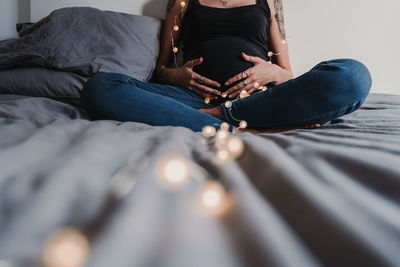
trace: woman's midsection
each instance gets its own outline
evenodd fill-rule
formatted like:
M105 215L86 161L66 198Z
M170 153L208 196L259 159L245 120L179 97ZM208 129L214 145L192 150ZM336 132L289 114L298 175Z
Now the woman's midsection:
M215 88L223 92L228 89L224 84L228 79L254 66L253 63L244 60L241 55L242 52L252 56L257 56L265 59L265 53L256 48L254 44L244 38L231 36L229 37L225 37L218 39L208 40L197 44L195 48L190 50L185 48L184 61L191 60L196 58L203 57L203 63L194 67L194 71L202 76L218 82L221 84L221 88Z

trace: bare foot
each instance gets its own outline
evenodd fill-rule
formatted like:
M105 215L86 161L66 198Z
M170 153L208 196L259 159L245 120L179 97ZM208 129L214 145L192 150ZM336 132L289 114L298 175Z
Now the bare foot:
M312 125L304 126L303 128L307 129L311 129L320 127L320 124L314 124Z
M211 115L218 118L222 120L223 118L220 108L220 106L217 106L212 108L206 109L199 109L199 111L200 111L207 114Z

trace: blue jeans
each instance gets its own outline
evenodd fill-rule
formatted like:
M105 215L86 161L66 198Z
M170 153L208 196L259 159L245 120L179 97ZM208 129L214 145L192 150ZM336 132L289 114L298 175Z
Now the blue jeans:
M144 123L156 126L181 126L189 128L195 131L200 131L205 125L213 125L217 127L224 121L237 126L240 120L245 120L250 128L277 128L301 126L315 124L323 124L356 110L361 106L369 92L372 81L368 69L360 62L350 59L338 59L321 62L305 74L281 84L270 88L266 91L258 91L244 99L232 101L232 106L229 110L224 104L225 99L212 100L209 104L204 104L204 99L191 91L174 86L140 81L126 75L114 73L100 73L88 80L81 93L81 102L91 119L107 119L121 121L131 121ZM219 106L223 115L223 121L217 118L199 111L202 108L210 108Z

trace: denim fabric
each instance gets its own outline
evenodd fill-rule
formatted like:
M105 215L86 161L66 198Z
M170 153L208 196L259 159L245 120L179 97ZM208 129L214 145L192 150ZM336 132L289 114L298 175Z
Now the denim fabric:
M243 120L247 121L249 127L262 128L301 126L319 123L323 124L354 111L360 107L368 94L371 87L372 81L369 71L363 64L355 60L349 59L337 59L319 63L308 72L296 78L276 86L270 88L266 91L262 92L259 91L244 99L232 101L232 107L229 111L224 105L221 105L221 110L224 114L225 120L232 124L237 125L239 120Z
M203 98L192 92L172 85L164 85L155 83L143 82L126 75L115 73L100 73L87 81L81 93L81 103L91 118L96 120L103 119L122 121L131 121L144 123L156 126L181 126L189 128L195 131L201 131L202 127L208 125L212 125L218 127L224 121L199 111L197 109L210 107L214 104L209 105L205 104Z
M156 126L181 126L189 128L195 131L201 131L202 127L210 125L218 126L224 121L199 111L197 109L214 107L219 105L225 120L232 125L237 125L241 119L247 121L248 127L261 128L301 126L318 123L323 124L356 110L361 106L369 92L372 81L368 69L360 62L350 59L337 59L319 63L308 72L294 79L270 88L263 92L259 91L244 99L232 100L232 109L227 109L223 103L224 99L213 101L209 104L205 104L203 98L192 92L175 86L139 81L126 75L114 73L101 73L88 80L81 93L81 102L91 119L108 119L122 121L132 121L145 123Z

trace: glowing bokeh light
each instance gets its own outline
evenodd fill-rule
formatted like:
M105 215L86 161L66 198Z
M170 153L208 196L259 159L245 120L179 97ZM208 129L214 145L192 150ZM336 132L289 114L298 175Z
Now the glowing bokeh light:
M183 186L187 181L189 177L190 173L190 169L189 164L186 159L181 156L177 156L173 155L175 156L170 156L165 158L160 161L156 169L157 175L160 179L163 185L172 188L177 188Z
M228 151L231 153L232 157L236 158L237 157L241 155L243 153L244 147L243 141L239 138L235 136L231 136L228 140L226 146Z
M79 267L83 266L86 260L89 253L90 247L89 242L85 236L77 230L70 228L65 228L57 231L50 235L45 245L43 252L43 265L46 267Z

